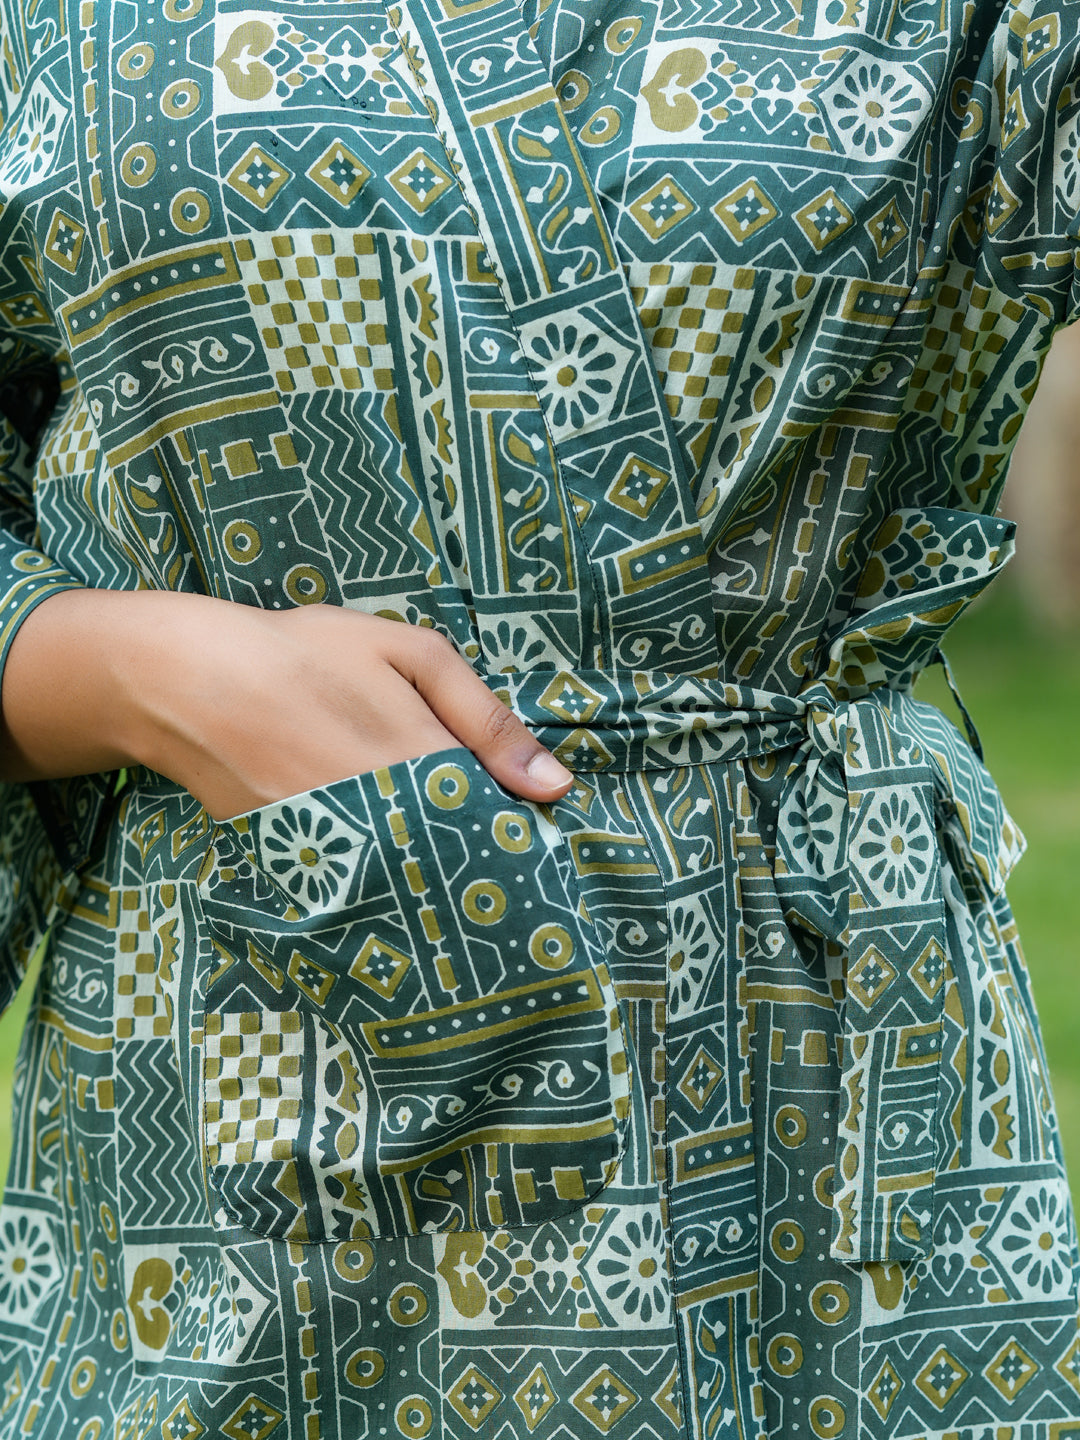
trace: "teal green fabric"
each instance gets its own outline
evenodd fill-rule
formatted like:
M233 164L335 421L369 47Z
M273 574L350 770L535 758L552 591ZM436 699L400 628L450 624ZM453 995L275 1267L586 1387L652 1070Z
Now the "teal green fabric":
M1 0L2 655L34 606L67 586L190 590L274 609L321 601L439 629L576 774L566 799L540 808L503 791L464 748L355 776L216 825L185 790L147 770L2 791L0 997L7 1001L44 936L40 988L19 1056L14 1151L0 1218L0 1437L75 1440L424 1440L780 1440L1069 1440L1080 1435L1077 1245L1045 1061L1005 882L1023 847L963 717L965 735L911 692L957 618L1009 560L1013 527L993 516L1009 455L1055 329L1076 316L1080 141L1080 7L864 0L408 0L326 0L269 7L225 0Z

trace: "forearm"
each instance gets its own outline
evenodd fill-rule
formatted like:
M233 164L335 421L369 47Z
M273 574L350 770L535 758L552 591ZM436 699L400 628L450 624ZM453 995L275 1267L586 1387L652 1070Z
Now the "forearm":
M39 780L106 771L139 761L138 675L157 621L179 600L200 603L200 597L85 589L64 591L41 603L24 621L9 652L0 699L0 780Z
M0 698L0 780L56 779L143 763L190 789L215 817L226 816L348 776L464 743L503 785L527 798L545 803L565 793L573 778L492 693L453 646L430 630L321 604L278 613L206 596L158 591L117 592L84 589L63 591L41 602L23 623L9 651Z

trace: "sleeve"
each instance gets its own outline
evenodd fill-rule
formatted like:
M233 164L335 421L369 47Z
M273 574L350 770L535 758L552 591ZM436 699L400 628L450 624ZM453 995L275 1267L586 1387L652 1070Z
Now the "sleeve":
M0 687L9 650L21 624L37 605L59 591L82 587L83 582L62 568L35 546L37 527L33 502L33 477L37 435L48 406L47 384L43 399L41 377L31 373L0 383ZM50 922L57 897L63 890L65 866L60 861L49 808L42 805L33 785L0 783L0 1013L9 1005Z
M989 82L984 102L1001 123L985 204L985 256L999 286L1033 303L1056 325L1069 323L1080 315L1080 4L1067 0L1024 0L1006 7L995 31L983 75Z
M2 696L3 673L10 648L21 624L39 603L61 590L81 588L84 583L50 559L35 544L37 527L33 504L33 464L41 401L34 376L29 376L16 385L11 383L0 386L0 700Z

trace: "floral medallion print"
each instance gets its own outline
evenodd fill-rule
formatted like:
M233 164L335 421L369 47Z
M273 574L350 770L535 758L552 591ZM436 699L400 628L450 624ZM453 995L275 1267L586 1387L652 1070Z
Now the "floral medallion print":
M1020 1186L1017 1192L1006 1196L988 1234L985 1248L1005 1286L1014 1293L1032 1293L1049 1297L1067 1294L1074 1283L1074 1228L1066 1191L1058 1184Z
M1061 138L1055 169L1055 187L1062 205L1074 211L1080 212L1080 114L1073 119ZM1024 117L1016 108L1017 102L1014 98L1012 112L1013 132L1022 127Z
M932 93L910 67L877 60L858 60L821 91L819 103L842 149L851 156L870 161L911 149L919 128L933 103Z
M819 890L823 898L832 890L843 891L846 887L848 819L848 798L842 786L827 771L819 757L814 757L785 793L778 832L779 846L785 869L799 876L800 891L805 894L808 876L826 883Z
M548 404L549 421L558 435L587 431L604 423L607 416L611 414L631 356L625 345L605 334L582 315L560 323L550 322L535 327L524 337L527 355L535 368L542 395Z
M266 1299L236 1272L226 1267L213 1267L203 1261L185 1289L175 1326L177 1341L203 1350L216 1364L240 1363L266 1307Z
M0 193L9 194L21 187L36 184L52 167L62 144L69 117L69 113L42 76L22 97L14 126L0 145Z
M499 674L521 668L530 668L542 660L546 651L546 642L534 623L515 617L514 619L500 620L492 629L486 646L488 663L492 673Z
M696 905L681 905L673 910L671 922L669 970L669 1003L673 1015L682 1015L693 1009L722 954L722 943L706 910Z
M902 900L922 895L930 872L933 838L922 811L913 799L897 794L873 804L864 822L866 838L858 847L861 876L875 891Z
M649 1211L621 1215L613 1211L607 1215L584 1261L584 1274L596 1305L614 1323L637 1327L661 1326L666 1323L671 1303L670 1283L666 1269L664 1233L658 1217Z
M44 1217L34 1212L7 1206L0 1217L0 1306L4 1315L11 1320L29 1320L35 1313L40 1302L59 1276L60 1268L50 1227Z
M347 884L352 871L352 854L366 838L336 814L316 801L291 803L285 802L258 816L252 828L259 860L265 872L288 897L307 909L325 906L336 898Z

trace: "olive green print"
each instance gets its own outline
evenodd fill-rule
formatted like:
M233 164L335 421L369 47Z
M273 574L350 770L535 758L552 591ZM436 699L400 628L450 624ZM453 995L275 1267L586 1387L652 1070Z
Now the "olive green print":
M1075 4L845 0L528 0L322 0L267 8L219 0L0 0L0 225L2 654L35 604L69 585L190 590L274 609L324 601L441 630L576 774L568 797L543 809L501 790L466 749L405 761L216 824L186 791L149 771L2 790L0 999L7 1002L43 936L46 959L19 1063L13 1159L0 1215L0 1437L45 1440L472 1440L1076 1440L1080 1433L1077 1243L1037 1023L1004 882L1023 849L963 715L964 734L910 692L958 617L1009 560L1013 527L993 516L1012 445L1054 331L1079 311L1080 11Z
M207 987L203 1101L210 1183L220 1195L224 1221L267 1236L309 1241L537 1224L579 1207L615 1175L628 1110L627 1065L616 1003L601 947L579 915L557 829L541 815L512 807L468 751L461 758L418 767L409 763L263 810L239 827L227 823L202 888L203 916L224 961ZM306 1124L304 1095L326 1090L317 1128ZM274 996L270 1009L253 1007L252 968Z

